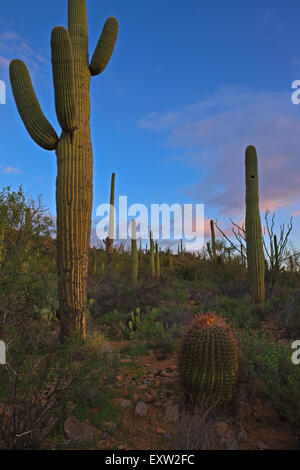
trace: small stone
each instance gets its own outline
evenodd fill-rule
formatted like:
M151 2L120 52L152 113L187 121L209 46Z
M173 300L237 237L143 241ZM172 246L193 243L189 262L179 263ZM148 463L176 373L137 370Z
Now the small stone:
M261 441L256 441L251 444L251 446L259 450L268 450L269 448L264 442L260 440Z
M216 431L219 436L223 436L224 434L228 433L228 426L226 422L225 421L221 421L216 424Z
M102 425L103 429L109 433L113 435L117 428L117 425L113 422L103 422Z
M238 433L237 438L237 440L241 442L246 442L248 437L248 433L244 430L242 430Z
M121 398L117 399L117 400L120 404L120 406L124 408L127 408L131 407L132 404L130 400Z
M80 443L94 440L94 432L93 427L89 424L81 422L74 416L70 416L65 420L64 425L64 430L66 434L67 438L76 443Z
M177 404L173 404L169 406L168 406L165 411L165 419L167 422L171 422L175 423L178 421L179 413L179 407Z
M165 430L161 428L156 428L155 430L157 434L166 434L166 430Z
M148 413L149 407L150 406L145 403L141 401L139 401L136 406L135 409L135 415L138 416L146 416Z

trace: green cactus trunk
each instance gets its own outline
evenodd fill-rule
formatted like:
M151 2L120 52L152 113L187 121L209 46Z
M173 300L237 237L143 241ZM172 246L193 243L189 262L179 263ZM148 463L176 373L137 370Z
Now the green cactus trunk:
M245 161L246 196L246 212L245 221L246 237L247 253L248 275L251 295L255 303L262 305L264 303L265 295L265 283L264 278L265 272L261 222L259 210L258 170L258 166L257 155L255 147L251 146L246 148Z
M207 250L211 261L213 261L213 255L210 244L211 243L207 242Z
M133 283L136 283L138 279L138 252L137 248L136 231L136 221L132 219L132 228L131 249L131 278Z
M97 75L103 71L110 60L118 33L118 24L116 18L109 18L105 24L90 65L88 59L88 31L86 5L85 0L68 0L68 30L63 27L54 27L51 37L53 79L55 92L55 104L58 121L62 129L60 139L43 114L33 89L28 71L23 61L15 60L10 64L10 78L17 108L30 135L43 149L56 150L57 164L56 196L57 212L57 257L59 310L61 322L61 339L77 334L85 338L86 332L88 252L90 243L92 201L93 191L93 160L90 127L90 98L89 91L91 76Z
M215 235L214 224L213 220L210 220L211 238L212 257L213 260L216 260L216 244Z
M114 243L115 221L114 215L115 197L115 173L113 173L111 179L111 183L110 204L109 225L109 235L106 241L106 247L108 259L109 262L111 262L114 248Z
M154 246L153 235L151 230L150 235L150 258L151 276L154 277L155 277L155 259Z
M155 268L156 278L159 279L160 277L160 254L158 246L158 244L156 241L155 248Z

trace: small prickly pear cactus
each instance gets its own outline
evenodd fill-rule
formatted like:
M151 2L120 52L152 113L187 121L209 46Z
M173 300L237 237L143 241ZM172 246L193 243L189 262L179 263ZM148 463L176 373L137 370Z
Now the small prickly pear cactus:
M214 313L198 314L187 328L186 332L183 336L179 350L178 359L180 375L183 386L186 392L194 405L199 404L206 406L211 406L230 401L233 396L238 376L239 363L238 358L238 345L229 325L223 319L218 317Z

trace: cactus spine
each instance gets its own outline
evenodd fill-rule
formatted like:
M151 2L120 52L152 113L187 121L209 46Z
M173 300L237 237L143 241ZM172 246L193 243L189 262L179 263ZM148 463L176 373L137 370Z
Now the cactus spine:
M131 248L131 278L133 283L136 283L138 279L138 252L137 248L136 231L136 221L134 218L132 221L132 227Z
M199 404L209 406L229 402L233 396L238 376L239 363L238 360L238 348L236 340L228 324L222 319L211 313L197 315L187 328L180 345L178 359L180 376L184 388L194 405Z
M246 213L245 220L248 273L249 282L251 295L254 301L258 304L263 304L265 297L265 287L264 276L265 272L263 247L262 240L262 232L260 215L259 211L258 168L257 154L255 147L250 146L246 148L245 159L246 198Z
M19 113L30 135L38 145L47 150L56 150L57 164L56 196L57 212L57 255L59 310L61 322L61 335L62 339L76 333L85 338L86 332L88 254L90 241L93 182L93 161L90 128L90 99L89 90L91 77L99 74L104 70L112 55L118 32L118 21L112 17L107 19L90 64L88 60L88 31L86 5L86 0L68 0L68 29L57 27L52 30L51 41L53 78L55 93L55 105L58 121L63 131L59 138L54 129L43 114L32 86L28 70L21 60L13 60L10 65L10 78L14 96Z

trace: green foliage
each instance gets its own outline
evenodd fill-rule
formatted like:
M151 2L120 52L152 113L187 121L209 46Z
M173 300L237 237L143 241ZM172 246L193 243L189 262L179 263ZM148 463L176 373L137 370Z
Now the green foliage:
M270 400L273 406L283 418L287 419L291 423L300 426L300 404L299 400L300 392L300 366L293 364L291 360L292 350L283 345L277 345L273 340L268 338L262 333L248 333L244 332L240 334L240 341L242 353L248 373L250 374L250 382L254 393L264 395L266 399Z
M8 321L13 321L19 316L32 315L34 311L39 312L46 307L48 302L47 298L52 292L55 297L56 270L55 261L55 245L51 236L53 222L47 215L40 198L36 201L26 197L21 186L17 191L12 191L8 186L0 192L0 210L5 210L6 215L5 232L3 240L2 261L2 267L0 273L0 320L4 315Z
M260 318L258 314L255 306L252 302L250 297L248 296L241 299L232 298L227 296L217 296L215 302L215 311L221 316L230 320L231 323L240 328L255 328L259 327L260 323Z
M115 360L111 353L102 349L95 356L94 339L91 344L89 339L84 343L76 337L61 346L57 336L43 321L39 322L28 322L27 327L1 325L1 335L8 347L7 356L7 364L0 367L0 399L2 404L0 414L0 435L5 444L7 449L37 449L54 432L67 416L76 412L77 408L86 404L92 392L103 388L105 376L110 383L116 369Z

